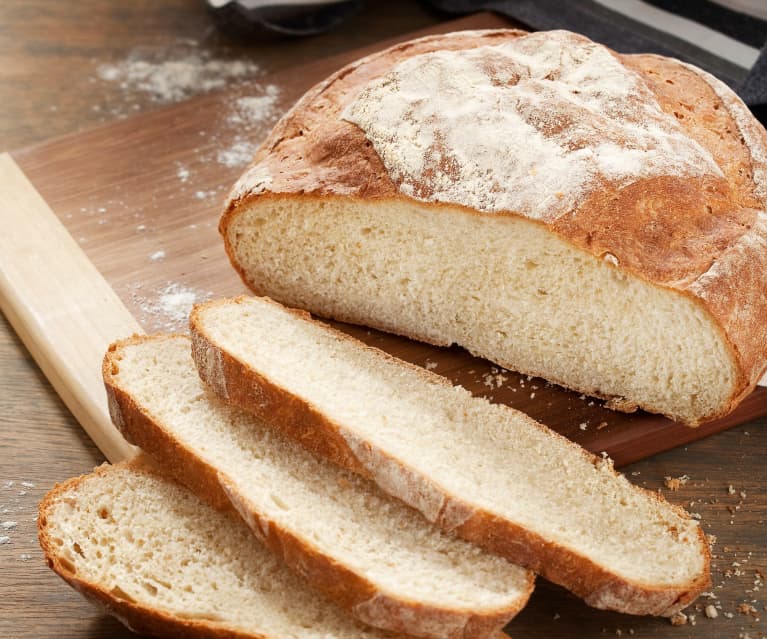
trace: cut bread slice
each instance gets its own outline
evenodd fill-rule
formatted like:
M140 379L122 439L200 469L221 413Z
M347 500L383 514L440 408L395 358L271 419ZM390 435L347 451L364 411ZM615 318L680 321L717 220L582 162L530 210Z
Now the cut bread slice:
M651 492L635 487L613 470L610 459L596 457L518 411L477 398L439 376L392 357L312 319L307 313L289 310L266 298L242 298L209 302L194 308L191 318L193 354L201 376L222 398L246 409L315 452L378 483L386 491L413 506L438 525L541 574L577 594L594 606L630 613L669 615L690 603L709 583L709 550L702 530L688 514Z
M302 447L275 432L245 412L227 405L205 389L192 362L190 339L180 336L135 337L112 346L105 358L103 371L113 420L130 442L137 444L197 495L219 508L235 508L261 540L310 583L362 621L376 627L428 638L484 638L495 633L524 606L534 586L532 573L439 530L412 509L385 494L372 483L315 457Z
M385 633L368 628L320 597L256 540L240 518L214 510L160 472L143 455L131 461L96 469L92 474L68 480L52 489L40 504L38 520L39 538L49 566L76 590L120 620L134 632L156 636L266 639L385 638Z

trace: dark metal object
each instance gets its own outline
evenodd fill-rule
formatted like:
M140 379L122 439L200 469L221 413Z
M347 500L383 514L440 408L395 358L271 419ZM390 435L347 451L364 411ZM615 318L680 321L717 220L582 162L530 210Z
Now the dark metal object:
M304 36L317 34L336 27L355 11L361 4L361 0L206 0L218 27L239 37L254 38L281 36Z

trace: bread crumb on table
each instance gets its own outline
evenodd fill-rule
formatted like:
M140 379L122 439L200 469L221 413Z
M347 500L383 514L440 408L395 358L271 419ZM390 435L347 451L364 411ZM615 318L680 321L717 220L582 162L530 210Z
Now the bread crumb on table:
M738 605L737 608L738 612L743 615L749 615L753 616L757 621L759 618L757 609L752 605L748 603L744 602Z
M715 606L711 604L710 604L705 607L704 611L707 618L713 619L718 617L718 612Z

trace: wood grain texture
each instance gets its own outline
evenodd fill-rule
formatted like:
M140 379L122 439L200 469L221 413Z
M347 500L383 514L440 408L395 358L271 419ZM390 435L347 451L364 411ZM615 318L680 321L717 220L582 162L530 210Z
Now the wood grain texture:
M343 29L318 38L254 45L230 43L212 31L201 3L178 0L128 3L85 0L77 4L34 0L0 4L0 148L10 149L102 122L119 115L126 95L117 87L92 80L98 64L123 59L138 47L163 48L179 39L197 38L197 49L218 55L248 53L266 71L311 64L317 58L433 24L442 18L411 2L372 3ZM674 638L706 639L767 636L764 589L754 591L755 569L767 570L767 476L762 458L767 447L767 421L763 418L624 468L634 482L665 492L669 499L701 514L705 531L716 535L713 592L723 608L713 620L696 611L696 625L675 628L663 619L641 619L593 611L562 591L541 581L530 605L508 629L518 639L546 636L552 638L622 636ZM132 634L82 600L45 567L34 537L35 504L52 483L86 471L104 459L75 422L5 321L0 322L0 521L17 521L17 527L1 534L11 539L0 547L0 635L11 637L128 637ZM200 157L193 187L182 198L177 179L163 178L151 191L155 196L174 195L171 205L189 211L188 225L198 224L197 242L188 254L187 268L196 270L220 295L243 290L236 278L218 277L206 264L213 254L217 202L196 198L197 190L215 190L220 185L205 178L204 165L212 160ZM84 228L82 217L105 217L107 230L114 219L136 215L133 225L150 224L167 213L159 203L138 211L119 206L120 195L136 178L138 167L121 164L116 169L119 188L107 189L95 175L93 184L69 184L68 197L84 187L93 197L82 212L69 201L72 228ZM520 396L519 407L529 404L533 381L506 379L501 393L484 385L483 373L492 373L486 362L484 369L466 373L466 379L497 399ZM122 249L111 237L111 250L81 244L90 256L124 250L135 266L161 248L148 234L139 248ZM463 355L456 348L443 352L436 372L449 375ZM147 304L142 290L130 290L127 275L117 293L127 296L133 311ZM574 429L593 407L576 397L570 400ZM690 480L675 493L663 488L664 476L690 475ZM158 267L144 287L166 286L162 263L151 263ZM412 361L423 365L431 356L427 346L410 351ZM142 110L157 105L141 94L127 97ZM739 614L737 604L751 602L762 618ZM161 316L145 313L159 328L167 321ZM62 163L63 182L76 171ZM170 225L177 232L184 231L184 224ZM99 215L99 208L109 209L106 216Z
M6 229L0 238L0 307L66 405L109 461L115 463L134 455L137 450L126 442L112 423L105 405L105 396L99 373L99 366L106 349L118 333L125 337L142 332L139 325L8 154L0 154L0 225Z

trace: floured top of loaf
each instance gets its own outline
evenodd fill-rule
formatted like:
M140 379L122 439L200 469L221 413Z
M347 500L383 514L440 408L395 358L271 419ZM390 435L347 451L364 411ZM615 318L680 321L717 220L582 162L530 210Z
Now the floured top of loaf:
M466 205L484 212L513 211L533 218L551 220L575 208L589 192L606 180L619 187L639 179L663 175L684 176L723 175L712 154L686 134L674 116L664 112L637 72L623 66L607 48L568 31L539 33L471 49L435 51L405 59L388 73L371 81L346 108L341 117L363 129L401 192L418 199Z

